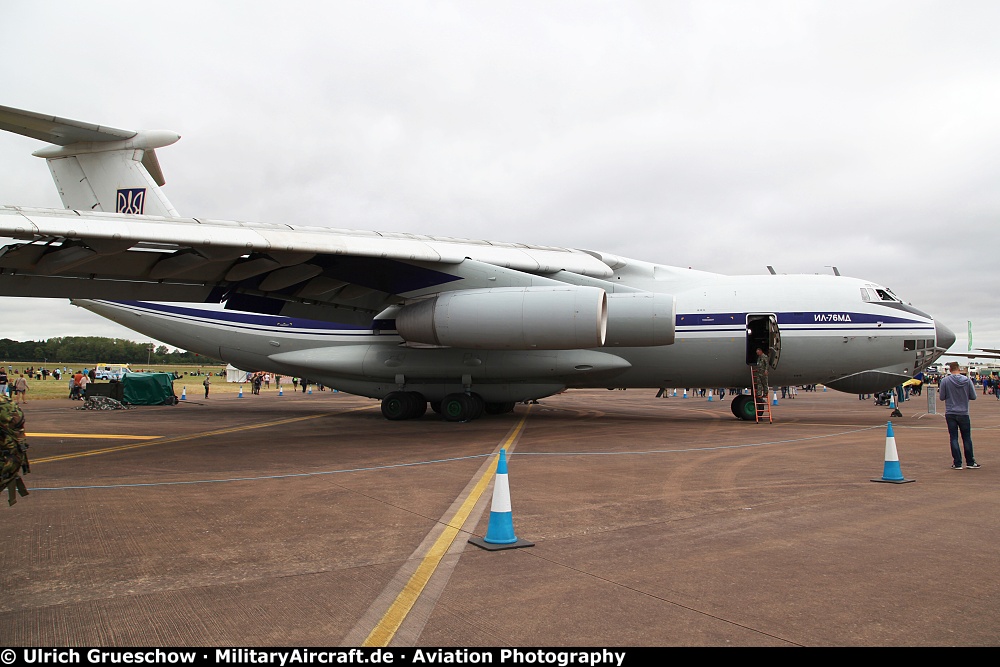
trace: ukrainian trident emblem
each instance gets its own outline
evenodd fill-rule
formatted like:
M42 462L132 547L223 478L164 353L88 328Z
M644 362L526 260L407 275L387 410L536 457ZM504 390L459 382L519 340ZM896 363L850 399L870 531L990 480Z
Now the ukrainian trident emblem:
M146 189L144 188L117 189L117 195L116 212L121 213L139 215L143 214Z

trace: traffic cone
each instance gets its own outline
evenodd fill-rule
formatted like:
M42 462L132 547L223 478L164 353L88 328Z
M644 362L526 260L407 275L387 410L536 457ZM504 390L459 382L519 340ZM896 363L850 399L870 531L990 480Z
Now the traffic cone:
M182 387L182 394L180 398L182 401L186 400L186 386L184 387Z
M777 406L778 404L778 399L776 391L774 391L773 394L772 402L772 406Z
M895 408L897 407L896 402L895 396L896 396L894 389L891 393L890 398L890 403L889 407L891 408Z
M672 397L677 397L677 393L676 389L673 389Z
M713 393L711 389L709 389L708 392L707 396L707 400L708 402L712 402L713 400Z
M279 385L279 389L278 396L283 396L283 387Z
M311 386L310 386L307 391L308 395L311 395L313 393L312 390Z
M485 538L474 537L469 539L470 543L488 550L497 550L535 546L530 542L518 539L515 535L513 526L505 448L501 449L496 470L492 503L487 532Z
M688 398L688 393L686 387L683 392L682 398Z
M889 421L887 427L887 432L885 450L885 459L883 475L881 479L872 479L871 482L881 482L901 484L916 481L912 479L905 479L902 475L891 421Z
M238 393L238 398L243 398L243 385L240 385L239 394Z

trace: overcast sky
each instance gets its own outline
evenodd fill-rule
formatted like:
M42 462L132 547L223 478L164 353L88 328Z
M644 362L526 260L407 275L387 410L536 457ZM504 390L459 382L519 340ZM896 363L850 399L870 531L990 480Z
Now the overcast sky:
M463 2L141 2L5 0L0 48L0 104L126 129L170 129L182 134L181 142L158 151L168 196L181 215L408 232L598 249L628 257L724 273L824 273L832 270L884 284L957 332L956 352L966 348L966 321L973 321L975 347L1000 347L1000 231L1000 2L844 1ZM76 334L145 338L60 300L3 299L2 337L26 340ZM43 160L30 156L42 143L5 132L0 137L0 205L62 206Z

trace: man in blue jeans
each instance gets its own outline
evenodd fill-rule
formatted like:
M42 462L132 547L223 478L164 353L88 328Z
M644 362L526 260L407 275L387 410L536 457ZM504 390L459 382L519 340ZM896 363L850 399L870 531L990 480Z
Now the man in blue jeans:
M974 458L969 411L969 401L977 398L975 386L969 378L961 374L958 362L948 363L950 373L939 382L939 399L946 402L945 415L950 438L950 443L953 459L952 469L959 470L963 469L962 460L962 450L959 446L959 433L963 442L966 467L972 469L981 468Z

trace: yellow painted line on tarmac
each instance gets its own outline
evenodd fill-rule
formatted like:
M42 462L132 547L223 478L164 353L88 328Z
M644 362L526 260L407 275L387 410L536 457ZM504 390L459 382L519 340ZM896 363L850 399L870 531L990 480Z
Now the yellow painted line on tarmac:
M157 439L163 437L159 435L150 435L146 436L136 435L91 434L53 433L40 433L34 432L25 434L29 438L53 438L76 439L113 439L136 440L148 440Z
M356 411L371 409L377 406L361 406L363 407L350 408L336 412L328 412L261 423L244 425L204 432L172 437L162 437L146 442L126 445L122 445L93 450L39 458L32 458L31 464L44 463L117 452L156 445L177 443L212 436L223 435L257 429L266 428L304 421Z
M447 525L421 562L417 569L379 622L369 634L361 646L383 647L387 646L414 605L444 556L448 551L474 507L494 475L499 457L497 456L480 478L473 490ZM517 426L501 447L508 448L521 431L529 414L525 414Z

